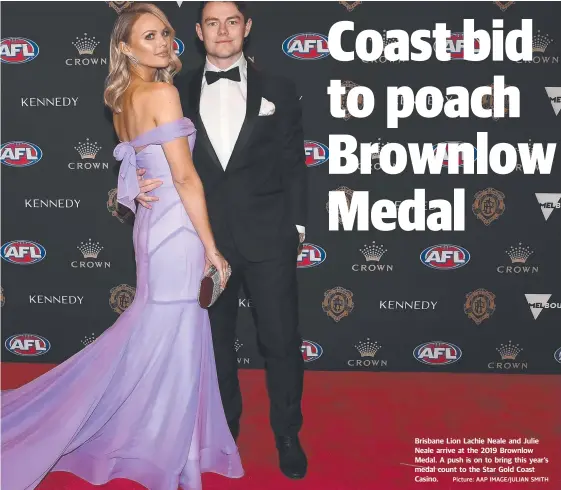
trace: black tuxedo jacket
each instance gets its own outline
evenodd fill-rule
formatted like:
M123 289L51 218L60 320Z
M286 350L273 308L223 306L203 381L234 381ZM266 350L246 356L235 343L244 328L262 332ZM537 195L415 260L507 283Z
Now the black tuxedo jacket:
M301 109L295 84L287 79L260 72L248 59L247 68L247 93L245 118L228 164L224 170L211 143L199 113L199 106L204 65L176 82L185 115L191 119L197 130L193 155L193 161L204 187L210 222L219 250L233 247L249 261L260 261L275 256L285 248L298 246L296 225L307 226L307 179ZM258 116L262 96L276 106L274 115Z

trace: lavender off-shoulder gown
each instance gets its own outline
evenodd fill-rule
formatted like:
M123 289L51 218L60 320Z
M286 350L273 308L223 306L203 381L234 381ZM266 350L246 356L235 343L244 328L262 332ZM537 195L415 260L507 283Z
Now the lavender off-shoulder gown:
M236 479L244 475L239 454L226 422L218 386L208 313L197 302L198 287L204 270L204 249L172 182L169 166L161 145L174 138L187 136L192 150L195 142L195 128L189 119L184 118L157 127L134 140L117 146L113 155L121 162L118 185L118 201L137 213L133 234L137 271L136 297L129 308L98 339L57 367L22 387L2 394L2 490L33 490L49 471L68 471L94 484L102 484L114 478L126 478L138 482L151 490L202 489L201 472L212 472ZM136 167L147 169L146 178L160 178L165 183L152 193L160 198L149 211L141 206L136 212L134 198L139 192Z

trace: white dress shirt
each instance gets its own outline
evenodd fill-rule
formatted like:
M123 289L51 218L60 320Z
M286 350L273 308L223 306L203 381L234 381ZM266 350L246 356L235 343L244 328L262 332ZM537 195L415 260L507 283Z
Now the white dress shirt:
M207 132L210 141L222 166L225 170L240 132L246 113L247 85L247 60L242 52L239 59L227 68L221 70L210 62L207 56L202 80L200 104L200 115ZM237 82L224 78L209 85L204 74L208 71L226 71L239 66L241 82ZM305 228L299 225L295 225L300 233L305 233Z

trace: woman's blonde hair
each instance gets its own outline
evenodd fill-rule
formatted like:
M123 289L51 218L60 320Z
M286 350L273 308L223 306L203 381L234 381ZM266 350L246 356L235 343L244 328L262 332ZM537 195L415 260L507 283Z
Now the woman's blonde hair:
M120 50L120 42L129 43L132 28L139 16L145 13L152 14L162 21L170 32L170 38L174 40L175 32L164 13L155 5L148 3L135 3L133 6L121 13L115 23L110 42L110 54L109 73L106 79L104 95L104 102L112 111L117 113L121 111L121 97L131 82L131 59ZM170 44L170 64L165 68L161 68L156 71L155 81L161 81L172 84L173 77L181 70L182 64L173 49L173 41Z

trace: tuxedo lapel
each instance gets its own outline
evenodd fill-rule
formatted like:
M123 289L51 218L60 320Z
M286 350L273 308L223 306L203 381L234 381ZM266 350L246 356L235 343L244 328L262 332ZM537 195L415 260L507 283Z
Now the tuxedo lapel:
M238 158L249 139L257 121L261 103L262 85L260 75L248 60L247 67L247 83L246 106L246 112L244 121L225 170L227 171L239 165L242 161Z
M211 158L212 162L223 172L224 170L219 160L215 150L210 140L200 114L200 100L202 83L202 79L204 71L204 65L196 73L189 82L189 107L193 116L193 122L197 131L196 142L203 146L206 150Z

